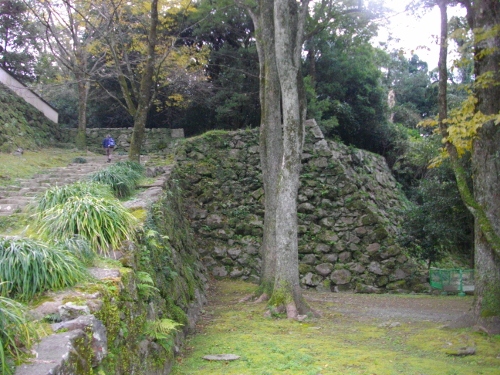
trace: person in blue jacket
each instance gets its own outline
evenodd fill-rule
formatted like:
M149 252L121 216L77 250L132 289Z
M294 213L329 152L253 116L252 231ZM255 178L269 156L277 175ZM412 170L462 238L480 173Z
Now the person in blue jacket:
M103 140L102 143L102 147L105 149L108 163L111 162L111 157L113 150L115 146L115 142L113 138L108 134Z

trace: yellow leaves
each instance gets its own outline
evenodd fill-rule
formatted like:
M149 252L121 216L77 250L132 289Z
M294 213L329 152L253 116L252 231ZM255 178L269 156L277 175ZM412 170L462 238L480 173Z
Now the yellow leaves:
M165 104L167 107L171 107L186 108L189 103L189 100L183 96L184 95L177 93L175 93L168 96L166 102L165 100Z
M477 77L474 83L474 87L480 89L485 89L492 86L498 85L499 83L495 77L495 72L493 71L487 71Z
M474 39L476 44L483 42L496 37L496 36L500 35L500 25L496 25L492 27L487 29L477 28L473 30L474 34Z
M459 158L467 151L472 150L472 143L477 134L479 129L488 121L499 119L500 115L485 115L481 112L476 110L477 100L474 96L470 95L464 102L461 107L450 112L450 116L445 122L448 126L448 137L443 139L443 142L451 142L456 147Z

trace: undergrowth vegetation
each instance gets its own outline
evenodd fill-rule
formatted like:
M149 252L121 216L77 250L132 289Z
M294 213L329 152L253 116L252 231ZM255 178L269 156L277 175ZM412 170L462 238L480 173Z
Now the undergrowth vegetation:
M71 197L64 203L52 207L39 213L37 224L39 235L48 240L63 240L78 235L89 241L94 251L106 254L112 249L117 249L126 240L132 240L135 234L136 220L125 207L115 200L89 195Z
M24 301L28 301L36 295L47 290L55 290L74 285L86 277L86 271L81 262L68 251L61 247L50 246L46 243L38 240L27 238L0 238L0 280L4 281L0 287L0 295L15 298Z
M143 175L144 167L138 163L129 161L124 161L113 164L109 167L94 173L90 177L91 181L107 185L111 188L116 197L121 198L129 197L134 191Z
M72 286L89 278L86 267L94 264L97 255L107 254L111 249L117 249L127 240L135 240L138 221L121 203L116 197L124 198L132 194L145 169L139 163L119 162L92 176L90 180L69 185L52 187L39 196L29 208L32 220L22 233L31 237L0 236L0 322L0 374L11 374L13 364L18 362L32 343L35 335L24 306L19 302L26 302L46 291L59 289ZM170 336L167 331L175 329L175 323L167 320L163 320L149 328L161 345ZM22 177L28 177L41 167L57 166L57 162L45 164L40 163L28 171L22 171ZM27 220L27 216L20 215L10 220L3 220L5 228L16 227L15 220ZM156 290L150 277L144 283L144 294ZM70 153L66 153L59 161L67 164ZM27 159L21 156L13 162ZM1 176L6 180L11 177L6 174Z
M37 338L37 333L33 326L30 322L27 315L26 308L18 302L0 295L0 374L11 374L11 367L9 362L9 358L17 362Z

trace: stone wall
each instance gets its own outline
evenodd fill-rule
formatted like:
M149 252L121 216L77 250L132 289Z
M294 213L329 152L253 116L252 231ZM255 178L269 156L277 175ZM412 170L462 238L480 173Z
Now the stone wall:
M63 137L63 134L59 125L46 118L44 114L20 97L7 87L0 83L0 152L11 152L20 147L26 150L34 150L43 147L54 147L60 144Z
M87 146L90 151L97 152L102 152L102 141L108 133L116 142L115 151L119 153L128 153L133 130L132 128L89 128L86 130L87 140ZM156 128L152 129L146 128L142 153L162 153L166 154L171 153L177 140L184 138L184 129L176 129ZM77 129L69 129L66 133L66 142L73 143L76 137Z
M358 292L399 292L428 290L428 284L417 266L396 243L398 227L402 219L401 212L405 204L405 199L383 158L371 153L326 140L314 121L308 121L306 140L302 160L301 186L298 199L300 279L305 288L329 289L335 291L352 290ZM174 174L185 192L186 210L198 240L198 251L213 276L237 278L258 282L261 262L259 253L263 226L263 192L259 162L258 131L245 130L231 133L211 132L183 143L176 156L178 164Z

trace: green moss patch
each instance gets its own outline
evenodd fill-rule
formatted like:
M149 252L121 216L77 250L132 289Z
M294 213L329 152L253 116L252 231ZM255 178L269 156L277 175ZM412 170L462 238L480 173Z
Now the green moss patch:
M500 336L488 336L467 330L452 330L439 328L444 324L422 320L409 322L402 320L393 326L382 324L380 319L367 315L362 319L332 310L332 306L337 303L334 298L324 302L314 297L310 304L323 314L321 318L302 322L264 317L265 304L255 304L250 302L238 303L243 297L253 293L255 286L235 281L221 281L215 283L215 293L206 307L203 322L198 334L189 338L184 352L173 369L172 375L217 374L257 374L322 375L333 374L428 374L444 375L459 374L497 374L500 367ZM449 355L447 350L454 345L475 345L476 355L461 357ZM202 359L204 355L229 353L241 356L240 360L229 362L210 362ZM436 297L439 304L456 303L453 297ZM366 296L366 309L370 309L369 298L386 298L386 296ZM413 296L389 296L402 302L404 298L419 299Z

